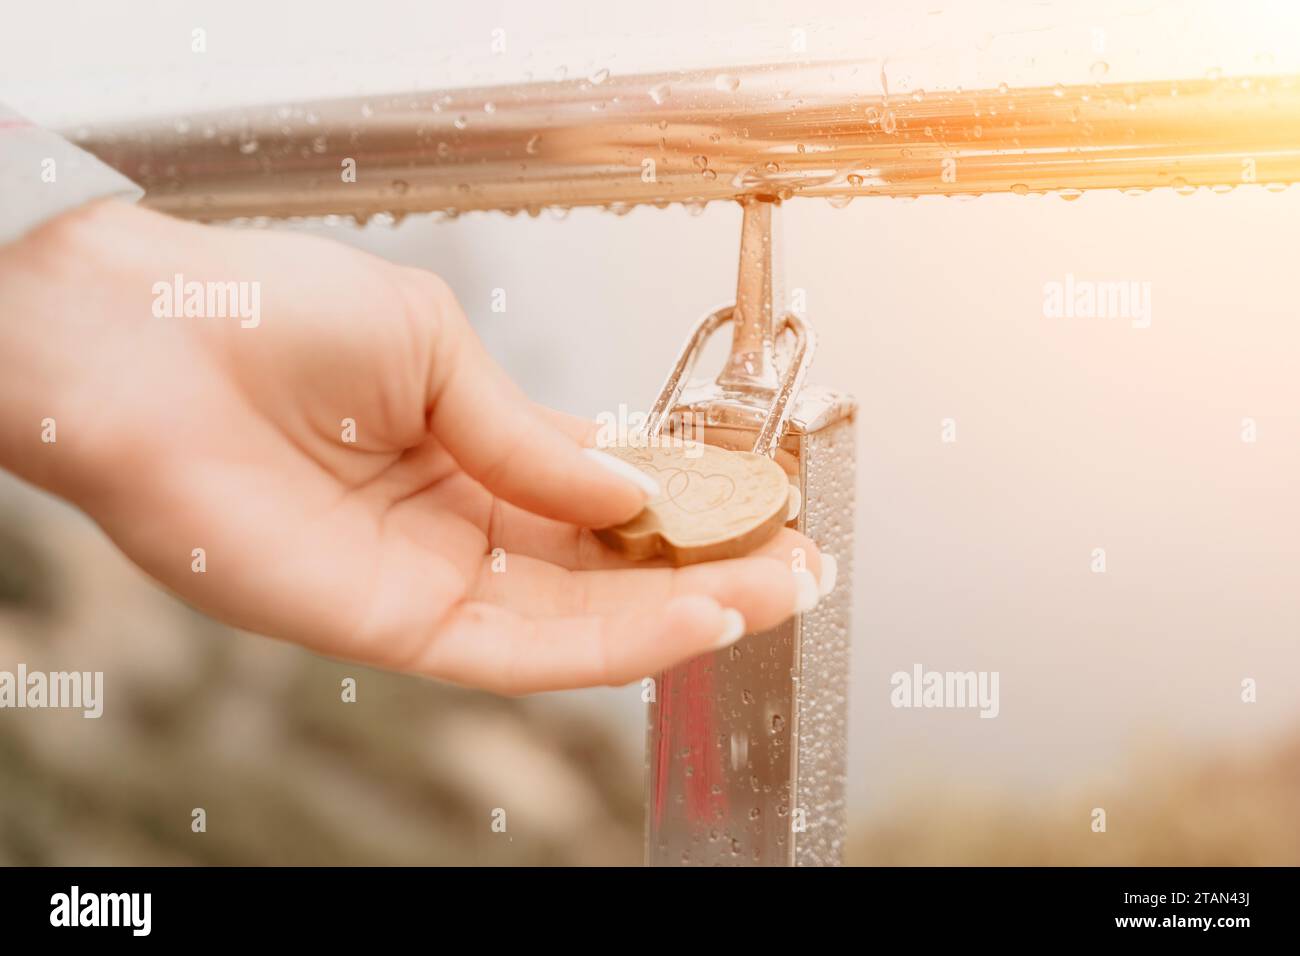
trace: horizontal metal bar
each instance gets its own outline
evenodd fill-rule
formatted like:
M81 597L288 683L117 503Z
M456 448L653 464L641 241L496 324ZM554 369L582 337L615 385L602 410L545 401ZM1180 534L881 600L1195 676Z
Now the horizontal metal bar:
M282 104L99 127L73 134L76 141L145 187L149 206L196 219L341 215L499 209L536 213L549 206L697 203L746 195L825 196L956 194L1126 188L1229 186L1244 182L1287 183L1300 179L1300 76L1234 77L1121 84L885 94L876 64L835 63L617 77L599 74L584 80Z

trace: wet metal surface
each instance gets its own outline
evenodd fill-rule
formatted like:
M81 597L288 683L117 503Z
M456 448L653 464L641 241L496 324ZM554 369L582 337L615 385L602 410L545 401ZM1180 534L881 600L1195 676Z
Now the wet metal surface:
M1300 76L1198 78L1139 83L891 93L882 91L878 65L847 62L680 72L278 104L93 127L68 133L74 140L147 189L146 204L175 215L211 221L245 217L369 216L435 211L448 215L490 209L537 214L547 207L604 205L619 213L637 204L698 203L744 196L852 196L1056 192L1101 188L1136 189L1283 183L1300 180Z

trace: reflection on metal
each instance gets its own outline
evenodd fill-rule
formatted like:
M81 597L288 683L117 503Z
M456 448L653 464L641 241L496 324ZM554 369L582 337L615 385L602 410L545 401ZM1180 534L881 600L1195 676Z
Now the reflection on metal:
M826 196L1021 193L1091 189L1283 184L1300 180L1300 76L1259 76L1062 87L885 93L878 64L849 62L645 75L282 104L85 129L70 134L76 141L145 187L149 206L195 219L393 214L501 209L538 214L543 208L603 204L618 212L640 203L696 203L743 196Z
M728 380L738 368L775 369L779 300L773 300L770 249L757 254L755 246L769 247L775 203L745 203L737 299L751 306L746 313L737 305L706 315L692 332L648 419L648 433L692 422L692 436L725 447L773 455L802 493L804 508L792 524L840 562L839 584L814 610L725 649L672 668L659 677L648 726L647 863L662 865L811 865L839 863L845 834L844 797L847 730L846 721L853 534L853 401L844 395L801 387L815 345L811 332L797 316L783 315L778 327L793 339L783 374L734 384ZM732 353L717 383L688 391L684 384L708 336L729 320L733 328ZM761 318L768 328L744 329ZM792 570L802 557L790 554Z

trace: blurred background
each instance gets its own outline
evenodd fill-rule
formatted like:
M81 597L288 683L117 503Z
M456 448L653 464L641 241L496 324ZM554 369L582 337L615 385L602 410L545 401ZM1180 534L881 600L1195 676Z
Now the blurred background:
M851 863L1300 863L1300 505L1300 417L1294 255L1300 187L1232 191L903 200L793 201L782 210L787 288L802 288L822 346L811 377L859 397L858 509L849 779ZM0 668L104 670L105 716L96 722L53 711L0 711L0 863L637 863L641 858L643 709L637 686L512 700L359 669L214 624L162 593L70 508L0 475ZM608 9L567 0L545 5L518 3L134 3L128 15L98 3L53 2L12 14L0 42L0 101L51 127L260 102L643 70L845 57L877 58L893 90L1089 83L1104 62L1107 81L1300 72L1300 12L1287 3L1141 2L657 3ZM493 353L536 399L581 415L648 406L693 319L733 295L740 210L718 203L701 210L639 208L624 216L578 209L563 219L473 214L448 223L415 216L396 226L296 226L447 277ZM1000 672L1000 714L891 708L889 675L915 666ZM1151 321L1044 318L1044 285L1066 279L1151 283ZM194 27L208 30L208 54L189 52ZM340 702L343 677L358 679L357 703ZM208 832L191 833L192 808L207 810ZM791 55L791 29L806 31L807 52ZM508 312L490 310L494 288L508 289ZM491 831L493 809L508 809L508 832ZM489 50L497 27L510 37L504 54ZM1091 571L1094 548L1106 549L1106 573ZM1107 832L1090 829L1096 807L1107 810ZM1244 679L1257 682L1257 701L1242 701ZM940 441L945 418L955 422L956 442Z

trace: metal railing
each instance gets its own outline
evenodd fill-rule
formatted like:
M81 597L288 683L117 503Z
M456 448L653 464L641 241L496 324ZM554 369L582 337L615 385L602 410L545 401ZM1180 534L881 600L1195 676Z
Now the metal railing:
M146 203L174 215L205 220L276 217L494 210L537 212L548 206L608 205L618 210L640 203L697 203L746 195L829 196L955 194L1215 186L1300 180L1300 76L1264 76L1079 86L883 94L877 68L855 62L655 74L280 104L91 128L76 140L147 189Z

